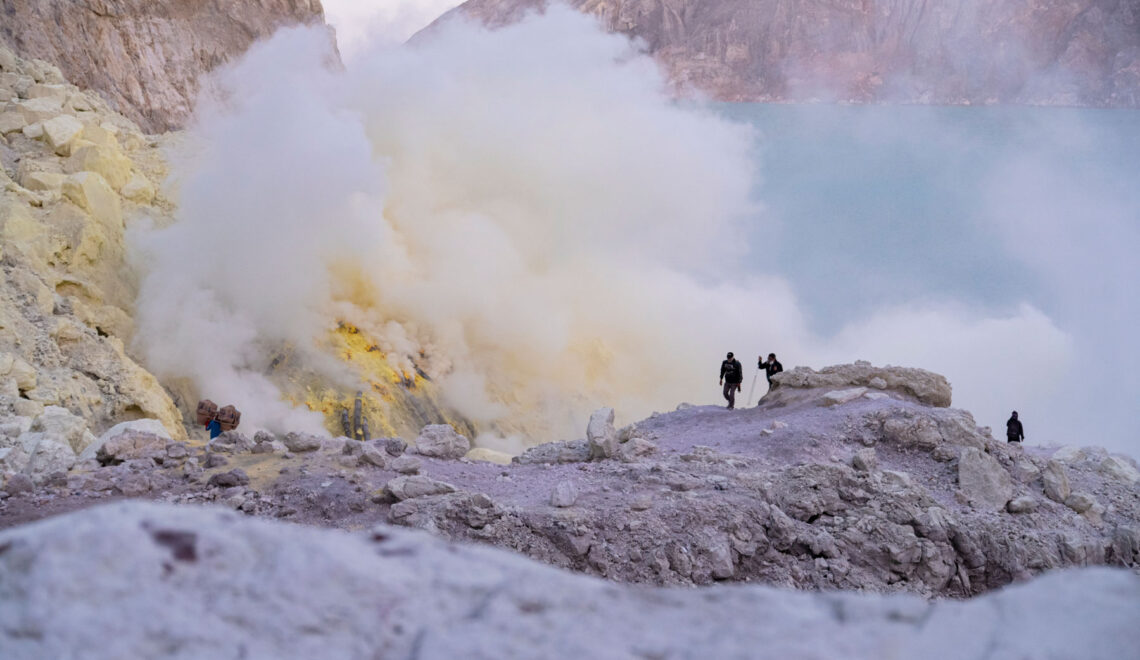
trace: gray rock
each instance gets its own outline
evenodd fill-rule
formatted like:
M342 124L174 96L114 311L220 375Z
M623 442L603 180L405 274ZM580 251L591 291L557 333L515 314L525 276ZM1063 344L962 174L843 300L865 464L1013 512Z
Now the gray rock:
M571 481L561 481L555 485L551 495L551 505L557 507L570 507L574 505L579 496L578 489L575 483Z
M1077 513L1084 513L1097 505L1096 499L1090 494L1082 492L1075 492L1065 499L1064 504Z
M170 442L172 437L165 427L160 421L153 419L140 419L121 423L114 426L105 432L94 442L90 444L81 451L77 459L81 461L95 459L98 453L109 440L127 433L131 433L154 436Z
M250 480L246 473L240 469L235 469L230 471L213 475L208 481L207 485L212 487L229 488L248 485Z
M447 459L456 459L463 458L471 448L469 440L456 432L454 428L446 424L435 424L424 427L416 440L415 447L416 453L426 456Z
M393 457L399 457L404 453L407 447L407 443L399 438L389 438L385 440L385 450L387 454Z
M1050 499L1063 503L1071 495L1071 489L1064 465L1063 463L1055 459L1050 459L1042 472L1043 486L1045 495Z
M283 443L290 452L298 453L313 452L321 449L322 445L322 438L318 436L310 434L290 432L285 435L283 439Z
M993 510L1004 510L1013 493L1013 486L1011 477L998 461L988 454L973 448L964 448L959 458L958 471L959 489L975 505Z
M32 492L35 486L33 481L28 475L17 473L7 474L7 476L4 481L4 490L11 496Z
M254 448L256 443L247 436L237 431L232 430L221 433L219 436L210 440L207 444L207 448L213 452L236 454L248 453Z
M552 464L585 462L590 460L590 446L587 440L583 440L548 443L529 448L522 454L513 458L512 462L523 464Z
M414 456L404 455L393 459L388 465L389 468L400 474L417 474L422 468L422 461Z
M97 460L104 464L113 464L131 460L148 459L158 461L165 460L169 439L159 435L131 430L127 430L100 442L100 446L96 453Z
M587 440L589 444L590 455L591 459L603 459L612 458L616 455L618 447L618 438L614 423L615 414L613 408L602 408L597 410L591 415L587 429Z
M1035 498L1028 496L1021 496L1010 500L1007 505L1007 510L1011 513L1027 513L1035 511L1039 503Z
M878 466L877 454L873 448L864 448L856 451L852 459L852 466L857 470L863 472L872 472L876 470Z
M364 445L358 461L362 465L370 465L384 470L387 466L387 460L386 453L373 445Z
M226 465L230 461L221 454L217 454L207 453L201 467L205 469L211 469Z
M1111 456L1102 460L1099 466L1099 472L1104 475L1131 484L1137 483L1140 479L1140 471L1127 458L1118 456Z
M1025 457L1016 461L1012 470L1012 475L1019 483L1031 483L1041 476L1041 470L1032 462Z
M450 484L432 479L421 475L397 477L387 482L384 489L398 500L404 500L455 492L456 488Z
M832 406L841 405L862 397L868 390L864 387L858 387L848 389L831 391L824 394L821 400L822 404L826 406Z

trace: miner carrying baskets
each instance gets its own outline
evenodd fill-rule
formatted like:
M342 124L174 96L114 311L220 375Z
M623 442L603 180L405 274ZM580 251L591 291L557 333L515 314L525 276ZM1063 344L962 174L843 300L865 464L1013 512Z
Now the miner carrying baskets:
M241 414L232 404L219 408L216 403L208 399L200 400L197 407L197 423L206 427L210 435L210 439L215 438L223 432L235 429L240 422Z

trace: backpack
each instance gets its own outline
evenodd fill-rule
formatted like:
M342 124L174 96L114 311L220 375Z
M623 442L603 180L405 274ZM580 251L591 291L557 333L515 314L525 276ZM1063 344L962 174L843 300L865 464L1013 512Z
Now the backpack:
M240 422L241 413L232 405L228 405L218 410L217 419L223 432L232 430L236 428Z
M206 425L218 415L218 405L209 399L204 399L198 402L196 415L198 425L202 426Z

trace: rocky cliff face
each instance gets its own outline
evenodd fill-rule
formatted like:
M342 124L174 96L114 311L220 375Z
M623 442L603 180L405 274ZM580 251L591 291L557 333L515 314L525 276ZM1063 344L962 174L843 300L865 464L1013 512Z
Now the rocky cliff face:
M69 3L46 0L0 0L0 42L6 41L15 52L57 65L67 79L82 88L95 90L110 102L111 106L137 122L147 132L160 132L180 127L189 116L203 74L244 52L255 40L267 36L284 24L324 22L320 0L258 0L254 2L175 0L77 0Z
M126 255L125 234L128 225L145 217L169 223L171 203L155 190L166 173L157 142L146 139L132 122L111 110L103 99L65 83L58 69L43 61L22 59L0 46L0 289L0 471L19 475L39 484L63 474L98 434L119 421L145 417L159 419L172 436L185 438L181 415L160 383L127 353L134 327L131 316L136 286Z
M954 104L999 103L1133 107L1140 105L1140 3L1136 0L1045 0L1041 2L972 0L937 4L922 0L714 0L568 0L571 6L598 17L605 29L641 39L664 66L677 88L695 87L725 101L791 101L816 99L863 102L887 101ZM455 11L496 26L518 20L527 10L546 5L547 0L470 0Z

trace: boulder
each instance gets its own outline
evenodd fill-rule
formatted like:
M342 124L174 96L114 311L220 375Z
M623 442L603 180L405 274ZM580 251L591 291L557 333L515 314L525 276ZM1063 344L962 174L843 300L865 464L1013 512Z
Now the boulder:
M578 489L575 483L571 481L559 481L552 490L550 502L553 507L569 507L574 505L578 498L579 494Z
M21 471L29 476L35 483L40 484L50 479L53 474L69 470L76 462L76 454L66 439L56 435L40 432L31 432L21 435L17 442L27 457L27 461Z
M65 173L90 172L98 174L115 190L123 188L131 179L131 161L116 148L95 144L88 144L74 149L71 155L64 163L64 169Z
M85 449L97 440L90 432L84 419L73 414L65 408L54 406L47 406L41 416L35 419L30 430L44 432L66 442L80 457Z
M3 490L10 495L15 495L32 492L35 487L35 483L28 475L20 473L9 473L3 481Z
M29 125L35 124L41 126L59 117L63 111L61 99L43 98L18 101L16 111L23 115ZM63 137L66 133L62 129L74 129L74 123L79 123L79 133L81 133L83 126L74 117L64 116L72 122L55 125L62 130L57 137ZM78 135L78 132L70 135L72 139ZM46 127L41 134L46 137Z
M81 136L84 128L83 124L77 119L68 115L61 115L43 121L43 139L57 155L65 156L70 154L73 143ZM62 99L57 106L62 107Z
M141 204L149 204L154 200L156 193L154 186L146 177L137 173L133 173L130 177L128 181L122 186L120 192L123 197L131 201Z
M227 472L215 474L209 478L207 485L211 487L228 488L247 485L251 482L248 476L242 469L234 469Z
M1096 500L1091 494L1080 492L1075 492L1065 499L1064 504L1077 513L1085 513L1098 504Z
M423 475L400 476L388 481L385 487L386 491L398 500L404 500L455 492L456 488L450 484L432 479Z
M322 448L322 438L315 435L302 433L290 432L285 435L283 439L283 443L288 450L295 453L300 453L316 451Z
M235 430L231 430L222 433L216 437L209 440L207 444L207 449L212 452L238 454L251 452L256 445L255 441L247 436Z
M773 376L773 382L777 388L820 389L871 387L896 391L923 403L938 407L948 407L951 403L951 387L945 377L925 370L899 367L874 367L869 362L859 361L852 364L830 366L817 371L804 367L798 367Z
M22 131L28 122L24 115L18 112L10 111L0 113L0 135L6 135L18 131Z
M422 468L422 461L415 456L405 455L394 458L388 465L388 467L399 474L417 474Z
M474 447L464 456L469 460L473 461L486 462L502 465L510 465L513 457L511 455L484 447Z
M35 172L30 172L21 177L20 184L25 188L34 192L45 191L61 190L66 177L62 174L50 172L37 171Z
M856 451L852 459L852 467L857 470L863 472L872 472L876 470L878 466L877 456L874 448L864 448Z
M359 458L360 465L369 465L383 469L387 468L388 459L386 453L380 449L370 444L362 447Z
M1137 483L1140 479L1140 472L1127 458L1116 456L1109 456L1101 461L1099 468L1100 473L1114 479L1131 484Z
M1064 503L1071 493L1071 489L1064 465L1056 459L1050 459L1042 472L1043 487L1045 495L1050 499L1059 502Z
M1007 505L1007 510L1011 513L1028 513L1036 510L1038 503L1036 499L1029 496L1020 496L1010 500Z
M96 172L78 172L67 177L62 184L62 192L65 197L108 228L121 230L124 225L119 197L103 177Z
M591 415L587 429L587 440L589 448L590 459L605 459L615 457L618 447L618 438L614 423L615 414L613 408L602 408L597 410Z
M1013 493L1013 486L1011 476L994 457L975 448L964 448L959 458L958 469L959 489L973 505L994 510L1004 510Z
M1041 470L1030 460L1023 458L1016 461L1013 467L1012 472L1013 477L1020 483L1029 483L1035 480L1041 476Z
M823 405L828 406L832 406L844 404L859 398L868 392L865 387L859 387L841 390L830 391L823 395L822 400Z
M407 443L400 438L394 438L389 438L384 441L385 452L392 457L398 457L402 455L407 448Z
M160 463L164 461L167 455L167 445L170 441L169 438L147 432L143 432L132 430L126 430L115 435L102 442L96 453L97 460L103 464L115 464L131 460L150 459Z
M447 459L456 459L464 457L471 448L469 440L456 432L454 428L446 424L425 425L415 442L416 453L426 456Z
M584 462L590 460L591 450L589 442L585 439L573 441L547 443L529 448L522 454L513 458L512 462L523 464L552 464Z
M163 451L165 451L165 443L173 440L163 423L155 419L140 419L121 423L114 426L99 436L99 438L85 447L78 457L80 461L96 459L98 453L110 439L129 433L154 437L163 440Z

